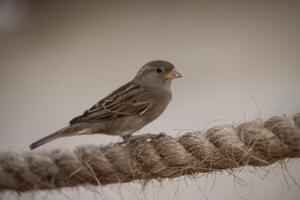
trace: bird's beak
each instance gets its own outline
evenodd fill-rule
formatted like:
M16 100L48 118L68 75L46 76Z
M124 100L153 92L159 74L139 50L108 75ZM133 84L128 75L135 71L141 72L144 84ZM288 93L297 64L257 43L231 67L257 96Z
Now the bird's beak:
M168 72L165 76L165 77L167 80L171 80L177 78L181 78L182 76L176 69L172 69L172 71Z

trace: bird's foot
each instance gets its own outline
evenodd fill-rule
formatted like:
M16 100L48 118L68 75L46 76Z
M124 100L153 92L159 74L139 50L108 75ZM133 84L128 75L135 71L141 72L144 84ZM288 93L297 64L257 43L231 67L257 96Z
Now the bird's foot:
M167 135L164 133L154 134L148 133L147 134L132 136L128 138L126 142L131 142L137 140L149 140L161 137Z
M150 140L164 136L166 136L166 133L162 133L156 134L147 133L147 134L132 136L125 136L125 137L123 136L124 141L117 144L119 144L130 143L137 140Z

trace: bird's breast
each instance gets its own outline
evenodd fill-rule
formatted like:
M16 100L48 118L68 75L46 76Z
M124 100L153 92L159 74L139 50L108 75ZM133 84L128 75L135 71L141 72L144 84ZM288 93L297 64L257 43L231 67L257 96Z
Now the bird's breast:
M130 134L140 129L157 118L161 115L168 105L171 99L171 93L165 93L167 92L161 93L157 92L150 95L149 96L149 107L145 112L135 115L127 116L109 121L107 123L105 132L116 135L125 135Z
M157 118L157 117L161 115L168 105L171 100L172 97L171 93L156 93L151 99L151 105L147 112L144 113L145 118L149 120L153 120Z

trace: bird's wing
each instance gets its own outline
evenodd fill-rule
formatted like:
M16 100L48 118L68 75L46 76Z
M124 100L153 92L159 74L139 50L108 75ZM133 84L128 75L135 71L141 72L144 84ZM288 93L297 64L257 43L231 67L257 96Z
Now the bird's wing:
M126 116L135 115L142 115L148 110L152 103L149 100L149 95L146 89L131 82L128 83L115 91L105 98L100 101L88 110L87 110L81 115L71 120L70 124L81 122L90 122L110 120Z

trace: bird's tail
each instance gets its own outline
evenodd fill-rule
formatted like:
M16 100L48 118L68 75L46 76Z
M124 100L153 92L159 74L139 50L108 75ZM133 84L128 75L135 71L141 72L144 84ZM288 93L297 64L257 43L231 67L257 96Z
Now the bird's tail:
M31 150L32 150L39 147L40 146L51 141L61 137L71 136L75 135L79 135L83 134L88 133L89 130L87 129L82 129L75 125L71 125L71 126L66 127L59 130L45 137L40 139L37 141L33 143L29 146Z

